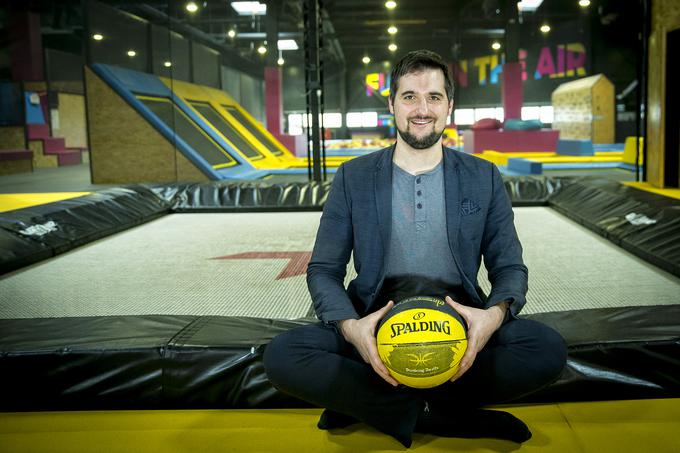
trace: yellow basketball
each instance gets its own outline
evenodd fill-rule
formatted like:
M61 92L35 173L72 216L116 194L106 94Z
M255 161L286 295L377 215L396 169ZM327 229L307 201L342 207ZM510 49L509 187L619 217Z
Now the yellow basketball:
M399 302L384 316L377 329L377 348L381 359L395 379L402 384L416 388L429 388L437 386L449 380L456 372L467 347L466 324L459 314L443 300L433 297L415 296Z

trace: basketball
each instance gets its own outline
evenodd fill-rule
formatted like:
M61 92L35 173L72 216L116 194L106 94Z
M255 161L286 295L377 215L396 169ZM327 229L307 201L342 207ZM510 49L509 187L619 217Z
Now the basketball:
M381 359L392 375L399 383L416 388L429 388L437 386L449 380L456 372L467 347L466 324L460 315L443 300L435 297L416 296L398 302L382 319L377 328L377 348Z

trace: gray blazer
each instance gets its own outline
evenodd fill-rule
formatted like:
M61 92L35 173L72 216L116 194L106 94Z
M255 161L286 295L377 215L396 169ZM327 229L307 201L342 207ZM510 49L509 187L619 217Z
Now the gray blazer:
M307 282L317 316L325 322L362 317L380 308L374 305L385 277L385 256L389 248L391 228L392 161L394 145L376 152L347 161L338 169L322 214L313 252L307 271ZM510 302L510 312L515 318L526 301L528 271L522 260L522 249L514 225L512 208L498 169L491 162L443 147L443 156L448 244L463 281L463 288L470 297L470 304L479 308L487 308L506 300ZM488 297L479 288L477 277L482 255L493 287ZM347 266L352 252L357 276L345 289L343 284Z

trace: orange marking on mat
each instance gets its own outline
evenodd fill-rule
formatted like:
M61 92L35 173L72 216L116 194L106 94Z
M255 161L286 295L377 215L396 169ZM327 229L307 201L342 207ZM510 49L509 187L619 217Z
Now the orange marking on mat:
M276 278L276 280L292 277L305 274L307 266L311 258L311 252L294 252L247 252L219 257L213 258L214 259L287 259L289 260L286 266L279 274Z

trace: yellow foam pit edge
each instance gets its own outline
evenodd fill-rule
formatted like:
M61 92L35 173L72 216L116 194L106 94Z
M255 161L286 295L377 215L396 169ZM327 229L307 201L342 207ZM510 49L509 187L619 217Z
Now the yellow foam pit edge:
M616 156L551 156L549 157L535 157L537 158L528 157L527 159L534 162L551 163L612 163L621 162L621 158Z
M635 165L636 147L636 136L628 136L625 141L623 155L622 159L625 164ZM644 137L639 137L639 147L641 151L644 143ZM639 164L642 165L643 163L643 155L640 151Z
M0 194L0 212L5 212L60 201L84 196L90 194L90 192L57 192L53 193L35 193L13 194Z
M504 166L508 165L508 156L506 153L502 153L497 151L489 150L485 150L478 156L481 158L489 161L497 165Z
M654 193L676 199L680 199L680 189L663 189L652 186L650 183L644 182L640 182L630 181L628 182L623 182L624 185L636 188L637 189L646 191Z

